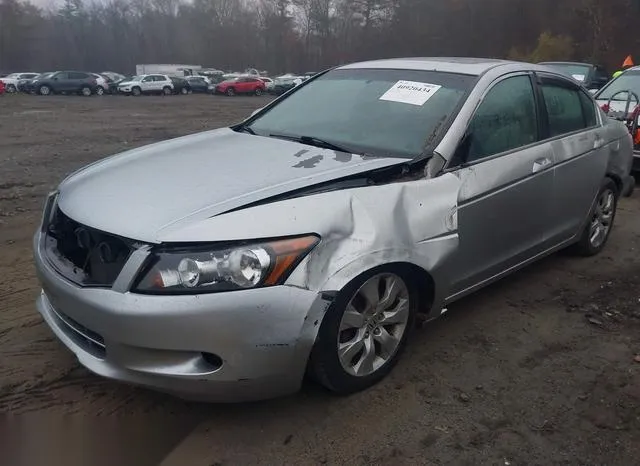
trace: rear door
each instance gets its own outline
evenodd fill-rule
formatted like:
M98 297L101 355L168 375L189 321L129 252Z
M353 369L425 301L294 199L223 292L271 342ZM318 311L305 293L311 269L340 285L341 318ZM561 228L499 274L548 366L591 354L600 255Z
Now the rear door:
M486 92L468 126L467 134L458 148L458 154L468 161L456 171L462 183L458 201L458 222L459 246L455 269L451 271L453 285L451 298L466 292L545 250L544 240L550 219L550 208L553 185L553 153L549 144L541 141L539 102L534 91L533 73L518 73L499 78Z
M74 92L78 92L84 86L90 84L90 78L94 78L86 73L78 72L69 72L69 90Z
M586 218L600 186L601 181L606 171L607 161L606 151L611 149L605 145L605 134L593 101L589 95L579 86L570 81L558 76L538 73L538 83L542 97L542 104L547 122L548 140L553 150L555 164L554 169L555 173L550 240L557 243L568 240L577 234Z

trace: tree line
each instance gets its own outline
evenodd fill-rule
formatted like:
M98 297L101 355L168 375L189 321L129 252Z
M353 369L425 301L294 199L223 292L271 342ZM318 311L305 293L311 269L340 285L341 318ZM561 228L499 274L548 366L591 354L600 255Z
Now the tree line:
M139 63L185 63L232 70L254 67L275 73L317 71L346 62L368 59L404 56L477 56L533 60L577 60L601 63L614 71L629 53L640 60L640 38L635 21L640 19L640 0L267 0L65 0L56 7L40 8L22 0L0 0L0 71L75 69L132 73Z

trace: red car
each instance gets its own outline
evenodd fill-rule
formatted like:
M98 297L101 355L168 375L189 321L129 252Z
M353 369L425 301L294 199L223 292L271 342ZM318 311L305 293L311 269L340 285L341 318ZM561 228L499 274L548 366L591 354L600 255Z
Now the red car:
M0 95L4 94L5 92L5 86L3 81L1 79L0 82Z
M221 93L229 96L233 96L237 94L247 94L262 95L266 89L265 84L261 79L250 77L238 77L219 83L216 87L216 93Z

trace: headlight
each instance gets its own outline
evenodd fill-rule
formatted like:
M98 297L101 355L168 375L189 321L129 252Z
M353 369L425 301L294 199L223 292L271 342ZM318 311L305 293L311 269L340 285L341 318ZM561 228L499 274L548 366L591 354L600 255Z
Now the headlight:
M317 236L305 236L295 238L255 243L249 243L226 248L206 247L201 246L188 248L167 248L154 252L133 288L133 292L152 294L192 294L235 290L277 285L282 283L296 266L320 240Z

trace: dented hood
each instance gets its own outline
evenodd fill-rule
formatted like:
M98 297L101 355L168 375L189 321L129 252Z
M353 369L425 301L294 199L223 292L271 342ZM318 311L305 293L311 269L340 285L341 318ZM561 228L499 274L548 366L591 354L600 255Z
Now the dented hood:
M103 160L88 166L69 177L60 185L59 206L64 213L78 222L100 230L143 241L157 242L161 231L170 226L186 225L254 202L316 184L376 169L404 163L408 159L392 158L370 158L322 149L289 141L237 133L226 128L175 139L132 150Z

